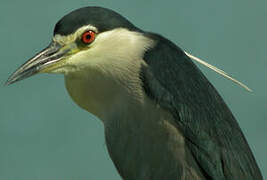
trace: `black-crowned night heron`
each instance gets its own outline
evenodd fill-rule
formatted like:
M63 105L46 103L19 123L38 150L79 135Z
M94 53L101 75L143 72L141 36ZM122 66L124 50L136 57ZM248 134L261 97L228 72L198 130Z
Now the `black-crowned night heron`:
M56 24L52 42L49 46L23 65L8 79L7 85L38 73L64 73L66 87L71 97L78 105L101 119L104 125L106 141L109 153L118 171L123 179L130 180L175 180L182 179L192 180L196 179L229 180L261 180L262 176L246 140L237 122L219 94L190 59L200 60L183 51L173 43L160 35L144 31L136 27L123 17L112 10L98 7L86 7L74 11L64 17ZM224 72L208 64L204 64L222 74Z

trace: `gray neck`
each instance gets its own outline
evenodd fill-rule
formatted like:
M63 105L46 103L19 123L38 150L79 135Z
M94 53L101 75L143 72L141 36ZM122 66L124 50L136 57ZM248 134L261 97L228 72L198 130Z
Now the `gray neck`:
M180 179L185 175L187 150L185 146L184 139L171 114L163 109L152 100L148 98L142 89L141 82L137 79L133 79L129 82L127 87L120 83L102 77L94 77L92 73L88 78L79 78L68 76L65 77L65 81L68 92L76 103L83 108L100 118L104 124L106 141L107 147L110 155L114 163L123 179L130 180L145 180ZM194 173L189 168L187 173ZM139 77L135 75L130 77ZM127 77L128 80L132 78Z
M94 72L94 69L88 72L87 76L81 76L78 74L65 76L66 87L73 100L80 106L98 117L104 122L106 142L109 153L114 163L123 179L132 180L145 180L180 179L185 175L187 152L185 146L184 139L171 114L163 109L152 100L147 97L142 87L142 83L139 77L138 67L127 73L123 76L119 75L115 78L101 72ZM141 66L139 62L136 66ZM189 174L191 172L189 167Z
M136 104L132 103L125 103L125 106L117 109L109 118L108 123L105 124L105 129L106 143L111 157L118 170L124 179L130 180L131 179L145 180L170 179L179 179L183 173L183 164L185 155L184 144L184 139L173 123L171 115L163 110L147 98L146 97L142 103L136 102Z

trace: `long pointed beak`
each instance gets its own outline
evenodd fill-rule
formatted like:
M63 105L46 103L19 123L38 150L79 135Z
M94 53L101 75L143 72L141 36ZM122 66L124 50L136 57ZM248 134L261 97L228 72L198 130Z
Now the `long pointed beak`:
M6 85L12 84L13 83L24 79L38 73L47 67L59 61L66 55L69 50L66 48L62 48L62 46L56 42L52 42L49 46L36 55L18 68L8 79L5 84Z

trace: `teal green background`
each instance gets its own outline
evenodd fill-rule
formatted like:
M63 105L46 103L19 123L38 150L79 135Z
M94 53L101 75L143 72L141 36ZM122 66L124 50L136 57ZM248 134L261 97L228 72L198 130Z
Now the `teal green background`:
M206 0L196 1L190 0L166 1L138 0L134 1L118 0L114 1L108 0L95 1L75 0L70 1L48 0L43 1L29 0L0 0L0 61L0 83L3 84L10 74L20 65L48 44L52 37L54 24L65 14L77 8L85 6L102 6L116 10L142 29L159 33L170 39L184 49L231 74L252 88L254 92L250 93L206 68L200 65L199 66L223 97L238 121L247 139L265 178L267 177L267 101L267 87L266 83L267 71L267 39L266 0L226 0L222 1ZM69 97L65 89L62 75L44 75L38 75L10 86L0 86L0 180L51 180L120 179L108 155L105 145L103 127L102 123L96 118L78 107Z

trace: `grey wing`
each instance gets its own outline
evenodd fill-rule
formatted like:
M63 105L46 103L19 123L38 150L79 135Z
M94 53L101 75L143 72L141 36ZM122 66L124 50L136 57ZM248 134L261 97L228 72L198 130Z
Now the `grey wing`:
M161 36L149 33L146 35L153 39L157 42L156 46L145 53L144 59L148 66L142 66L141 74L144 89L147 95L157 102L160 106L170 111L173 116L176 120L177 124L182 130L186 140L186 144L193 155L195 160L202 171L204 176L208 179L217 180L244 179L242 180L262 179L262 176L251 151L243 134L237 122L228 107L215 89L185 53L174 44Z

